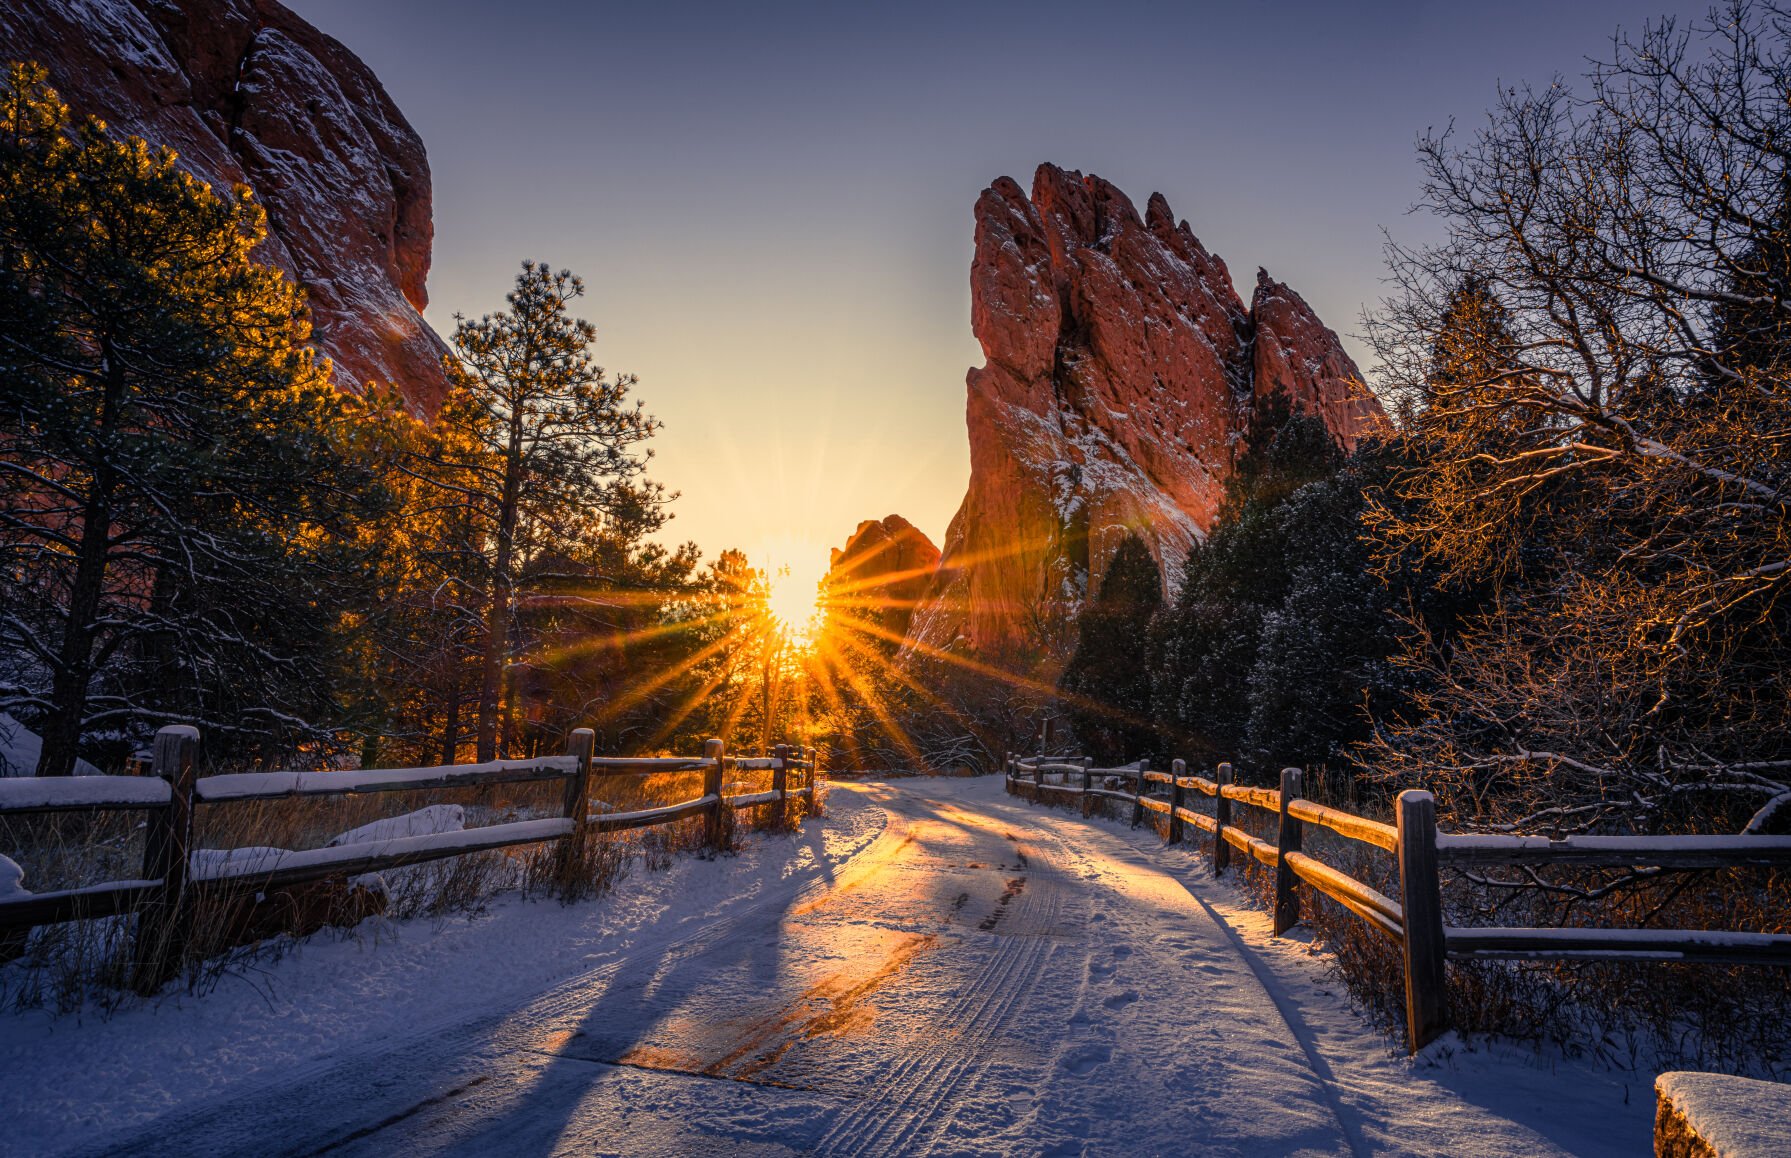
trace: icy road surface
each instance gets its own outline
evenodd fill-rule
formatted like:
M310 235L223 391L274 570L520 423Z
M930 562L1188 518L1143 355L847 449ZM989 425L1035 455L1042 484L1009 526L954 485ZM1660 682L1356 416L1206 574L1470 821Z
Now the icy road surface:
M1162 850L1150 832L1022 804L988 778L835 785L828 819L793 839L759 838L747 855L630 879L611 900L585 907L517 906L454 932L452 944L322 945L276 967L269 1017L218 1014L245 997L224 992L90 1025L24 1023L28 1039L0 1049L0 1116L21 1123L0 1148L142 1154L883 1154L1545 1155L1649 1152L1650 1074L1606 1073L1446 1045L1413 1064L1354 1014L1298 941L1277 941L1195 854ZM362 1014L330 984L355 969ZM564 979L517 992L557 960ZM594 925L591 911L622 906Z

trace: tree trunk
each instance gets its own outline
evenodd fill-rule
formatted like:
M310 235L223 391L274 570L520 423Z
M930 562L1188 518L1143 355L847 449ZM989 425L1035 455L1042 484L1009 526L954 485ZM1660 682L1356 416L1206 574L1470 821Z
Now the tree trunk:
M36 771L39 776L72 776L84 720L89 687L93 674L93 649L108 565L116 474L110 462L110 445L125 387L124 376L108 345L104 346L105 387L96 435L98 460L81 515L82 525L75 572L72 580L62 643L51 687L51 709L44 724L40 757Z
M450 679L446 702L443 745L441 763L445 765L452 765L456 763L459 734L459 719L461 700L458 669Z
M496 759L504 655L509 643L512 600L511 573L523 464L521 407L513 407L502 497L500 502L490 601L487 617L485 647L478 713L478 749L476 758L480 763Z
M519 754L518 689L514 671L506 671L503 683L503 706L500 731L501 739L499 754L503 758L510 758Z

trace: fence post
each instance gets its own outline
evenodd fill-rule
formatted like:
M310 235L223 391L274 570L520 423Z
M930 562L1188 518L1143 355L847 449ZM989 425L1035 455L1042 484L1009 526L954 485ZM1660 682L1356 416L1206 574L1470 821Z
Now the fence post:
M1182 841L1184 832L1183 822L1177 812L1183 805L1183 788L1179 781L1186 771L1185 761L1181 759L1174 759L1171 765L1171 781L1170 800L1171 808L1168 821L1166 843L1177 844Z
M814 810L816 781L819 774L820 759L818 746L812 746L806 749L806 759L809 766L805 773L805 787L804 792L807 802L808 812L812 814Z
M1220 876L1230 863L1230 846L1225 837L1225 831L1231 820L1231 802L1223 793L1223 789L1232 784L1234 775L1230 762L1220 763L1216 772L1216 780L1219 790L1215 797L1214 866L1215 876Z
M140 993L150 995L178 971L190 930L190 907L187 895L190 861L196 750L200 739L197 729L186 724L162 727L154 737L152 771L170 784L170 800L164 809L150 813L145 840L143 878L162 881L158 896L140 912L136 934L133 986Z
M1004 793L1011 795L1015 794L1013 779L1013 753L1009 751L1004 753L1003 765L1004 783Z
M1445 967L1446 947L1441 904L1434 796L1425 790L1401 791L1396 803L1402 909L1408 1048L1414 1054L1441 1033L1447 1022L1447 1008Z
M1034 793L1033 801L1037 803L1042 801L1042 782L1044 758L1042 755L1036 759L1033 771Z
M577 758L576 770L566 786L565 815L572 821L572 828L561 847L561 885L570 885L583 861L589 821L589 807L595 732L589 728L576 728L568 736L566 754Z
M1134 773L1134 800L1130 826L1135 829L1142 822L1143 814L1142 796L1145 783L1145 773L1149 762L1148 758L1138 760Z
M722 790L725 762L725 746L723 740L712 738L704 742L704 758L713 762L704 771L704 781L703 794L714 798L705 816L704 842L712 851L724 847L724 817L726 813L726 803L722 797Z
M1288 853L1301 851L1303 833L1302 823L1288 812L1289 804L1300 796L1302 781L1301 769L1285 768L1281 771L1279 799L1278 858L1276 875L1273 935L1279 937L1299 922L1301 909L1300 882L1287 861Z
M1086 818L1092 814L1093 796L1089 793L1092 785L1091 777L1092 757L1084 756L1081 760L1082 769L1080 782L1082 791L1081 804L1082 815Z
M787 792L788 775L787 770L790 748L788 744L779 744L774 747L773 790L779 797L774 807L774 825L778 828L786 827L788 821Z

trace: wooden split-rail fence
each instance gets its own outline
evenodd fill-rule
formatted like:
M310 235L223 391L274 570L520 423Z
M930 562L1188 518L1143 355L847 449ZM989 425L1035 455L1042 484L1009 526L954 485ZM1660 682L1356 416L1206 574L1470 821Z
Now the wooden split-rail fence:
M702 757L596 757L592 729L574 730L564 756L500 760L468 765L345 771L288 771L196 776L197 729L170 725L156 735L150 775L0 779L0 815L141 810L149 815L141 877L0 900L0 939L42 925L136 913L133 977L140 989L158 988L178 962L198 892L232 886L262 891L314 881L398 868L482 851L558 841L566 864L577 864L588 836L703 817L706 843L722 846L734 812L769 806L776 824L786 823L791 797L804 801L812 812L819 762L816 751L778 744L769 758L728 757L723 740L707 740ZM391 838L304 851L281 851L239 865L195 863L192 846L196 807L222 803L477 787L563 780L565 815L495 824L439 834ZM591 812L592 781L601 778L702 771L702 793L687 801L632 811ZM728 795L728 772L771 771L771 790Z
M1726 930L1456 927L1445 924L1441 887L1443 868L1556 865L1698 869L1791 866L1791 837L1752 836L1562 837L1439 833L1432 793L1408 789L1397 796L1393 825L1301 798L1302 771L1284 768L1278 789L1237 785L1230 763L1219 764L1213 779L1190 775L1179 758L1167 773L1134 766L1096 768L1089 757L1023 757L1009 754L1004 770L1008 792L1035 800L1081 800L1085 816L1099 798L1130 805L1134 827L1150 812L1166 817L1168 844L1183 844L1191 827L1209 836L1215 875L1229 867L1234 848L1274 872L1273 931L1277 937L1301 921L1303 887L1311 887L1345 908L1398 948L1403 956L1408 1049L1415 1053L1448 1027L1445 961L1504 959L1661 961L1791 966L1791 935ZM1397 864L1400 896L1397 901L1304 851L1304 826L1310 823L1392 854ZM1277 839L1271 844L1233 823L1233 805L1262 810L1277 818ZM1213 815L1188 808L1192 793L1213 799ZM1103 786L1109 778L1131 781L1129 792Z

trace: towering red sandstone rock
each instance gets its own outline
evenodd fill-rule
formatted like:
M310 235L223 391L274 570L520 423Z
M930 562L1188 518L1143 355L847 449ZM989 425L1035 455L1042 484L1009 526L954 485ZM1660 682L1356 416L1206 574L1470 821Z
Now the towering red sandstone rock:
M1341 346L1336 334L1322 324L1301 296L1260 269L1250 312L1254 324L1253 391L1255 398L1265 398L1280 390L1286 392L1297 408L1320 415L1344 449L1352 451L1362 435L1390 428L1378 398L1363 388L1360 372Z
M972 322L987 364L968 373L969 489L946 535L941 568L910 628L911 648L968 647L987 655L1051 647L1120 540L1130 531L1145 539L1172 583L1188 548L1211 527L1257 395L1284 388L1297 407L1318 414L1346 447L1385 416L1346 353L1296 294L1262 275L1250 310L1245 310L1223 261L1206 250L1160 195L1152 195L1142 218L1121 191L1101 178L1040 166L1030 199L1012 179L1000 178L978 199L972 277Z
M832 550L826 586L829 603L850 619L878 624L889 635L900 637L906 633L917 601L925 592L941 560L938 548L922 532L898 515L891 515L880 521L862 521L842 549Z
M417 410L433 414L448 384L439 362L446 348L423 319L432 237L430 174L422 143L368 68L348 50L272 0L8 0L0 31L0 60L36 60L49 70L51 83L77 114L99 116L119 130L176 150L189 171L222 189L239 182L252 186L268 214L270 232L258 255L292 274L309 292L318 347L335 362L338 383L354 388L373 380L395 383Z

